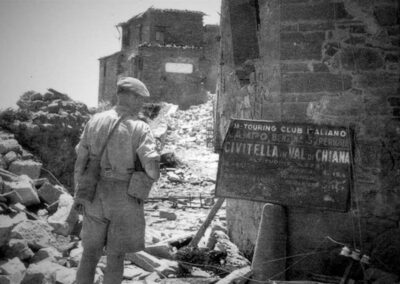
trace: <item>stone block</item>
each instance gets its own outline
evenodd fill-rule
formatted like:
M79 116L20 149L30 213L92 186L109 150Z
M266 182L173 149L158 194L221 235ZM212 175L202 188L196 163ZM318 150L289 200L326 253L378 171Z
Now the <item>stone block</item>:
M387 87L397 87L398 85L398 74L395 74L387 72L365 72L360 74L356 80L356 87L367 88L382 88L382 86Z
M160 211L159 212L159 217L162 218L166 218L168 220L175 220L177 219L177 215L173 212L171 212L162 210Z
M4 155L4 159L7 164L8 165L13 162L17 160L18 158L18 154L13 151L11 151Z
M47 219L48 224L54 228L54 232L64 236L68 236L73 230L75 225L78 221L78 213L73 208L74 199L71 195L67 193L60 194L59 201L57 211L51 216Z
M0 143L0 154L5 154L11 151L13 151L18 153L21 151L21 147L16 139L8 139L6 140L1 140Z
M311 59L317 60L321 59L322 55L322 44L325 39L325 32L300 33L302 32L287 32L280 34L281 58L283 60L294 60L299 59L304 60Z
M15 258L8 260L4 261L0 261L0 274L5 275L7 275L7 278L11 281L9 282L13 284L20 283L24 277L26 269L23 263L17 258ZM0 283L2 283L1 281L0 279Z
M167 276L172 274L176 274L178 270L178 262L170 260L163 259L159 259L143 251L138 252L126 254L126 259L131 261L134 264L142 268L147 271L154 272Z
M343 49L333 57L333 66L337 68L343 68L347 70L374 70L378 69L382 67L384 63L384 61L380 54L376 50L367 48L349 47L351 48L345 48Z
M399 25L400 23L399 17L400 17L399 13L398 6L397 7L384 6L376 7L374 11L374 15L376 19L381 26L392 26Z
M282 119L286 121L303 121L303 122L308 120L307 115L307 109L309 104L306 102L298 102L294 103L283 103L282 106Z
M42 165L41 163L33 161L34 160L17 160L10 164L9 169L9 171L14 173L18 175L28 175L30 178L35 179L39 178Z
M52 102L54 103L50 103L47 107L47 111L50 113L58 113L60 109L60 105L56 102Z
M167 259L171 259L172 257L172 247L167 243L163 243L165 242L157 244L146 246L144 250L144 251L154 256Z
M43 261L36 264L31 264L26 271L25 277L21 283L22 284L56 284L57 270L58 269L60 265L46 261Z
M40 203L40 201L35 188L31 179L27 176L20 176L20 178L16 181L9 182L5 182L6 191L11 191L16 194L9 194L9 198L12 203L20 203L26 206L34 205Z
M281 4L281 22L288 21L311 20L325 20L325 21L341 19L347 19L351 17L347 12L344 6L344 2L334 3L326 1L316 4Z
M140 278L146 277L151 273L149 272L148 272L136 266L132 265L125 265L124 268L123 277L124 279L128 279L130 280L134 278L137 278L142 277Z
M39 249L52 246L56 242L55 237L51 234L52 228L46 222L39 220L27 220L20 223L12 229L11 234L11 238L21 239L25 239L28 243L29 247L35 250L39 250Z
M55 186L48 182L46 182L39 188L38 192L39 198L49 205L54 203L54 202L58 201L60 197L63 193L64 192L60 186Z
M27 260L33 257L34 255L33 251L29 248L27 241L22 239L11 239L8 243L5 250L5 256L8 258L12 258L17 257L22 260Z
M71 265L77 267L79 265L83 252L83 248L81 242L79 242L78 247L71 250L70 255L69 253L69 258Z
M0 217L0 247L1 247L7 243L10 237L10 234L13 228L20 223L21 223L27 220L27 217L25 213L21 212L20 213L7 215L1 214Z
M338 92L347 90L351 88L352 84L352 77L348 75L341 75L326 73L289 73L282 76L281 85L281 93L300 93L323 92L323 91L330 92Z
M52 247L41 248L38 252L37 251L31 261L31 263L37 263L44 260L52 262L56 262L58 259L62 258L62 254L56 248Z

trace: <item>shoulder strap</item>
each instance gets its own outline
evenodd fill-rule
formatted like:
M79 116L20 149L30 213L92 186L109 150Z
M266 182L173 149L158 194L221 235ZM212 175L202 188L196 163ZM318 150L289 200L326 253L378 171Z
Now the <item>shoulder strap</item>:
M117 127L125 116L121 116L114 125L108 135L107 138L102 147L99 154L99 155L100 160L102 156L109 141L112 135L116 129Z

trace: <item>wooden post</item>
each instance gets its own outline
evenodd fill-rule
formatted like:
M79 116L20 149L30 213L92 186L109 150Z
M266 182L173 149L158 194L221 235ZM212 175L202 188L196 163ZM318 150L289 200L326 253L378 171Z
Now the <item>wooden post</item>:
M274 280L285 280L286 259L285 261L286 253L287 237L286 226L287 220L284 207L283 206L267 203L263 208L261 221L259 227L257 239L252 264L253 280L248 283L255 284L261 281Z
M206 230L215 216L217 212L220 208L225 200L224 198L219 198L212 208L206 219L190 243L189 246L196 247L198 244L201 238L204 234Z

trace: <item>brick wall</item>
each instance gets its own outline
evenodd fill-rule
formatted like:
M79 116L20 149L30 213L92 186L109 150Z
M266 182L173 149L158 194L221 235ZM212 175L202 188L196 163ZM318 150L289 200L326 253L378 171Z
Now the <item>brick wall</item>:
M373 1L347 0L343 1L295 0L257 0L223 0L221 14L221 61L222 67L218 97L216 121L217 132L215 144L220 145L231 117L344 125L352 124L355 129L355 163L351 210L347 213L339 213L300 209L288 209L289 231L289 255L311 251L317 247L328 249L328 253L310 257L292 267L287 274L289 279L304 278L307 272L334 274L343 274L344 267L337 263L338 246L324 239L328 235L344 243L353 244L371 254L376 237L394 228L398 228L400 212L400 144L399 39L399 3L393 0ZM232 239L250 256L254 247L262 204L246 201L229 200L227 210L229 231ZM294 259L288 261L288 265L294 264ZM250 27L256 31L246 31Z

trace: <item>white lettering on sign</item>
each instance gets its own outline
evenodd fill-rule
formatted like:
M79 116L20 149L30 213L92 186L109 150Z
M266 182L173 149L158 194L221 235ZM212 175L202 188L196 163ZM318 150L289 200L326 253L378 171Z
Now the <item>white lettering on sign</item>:
M326 150L324 149L325 150L318 149L315 153L315 155L316 161L321 162L339 163L346 164L350 164L350 159L349 152L347 151Z
M175 63L169 62L165 64L165 71L169 73L176 73L189 74L193 73L193 64L185 63Z
M259 156L274 157L278 157L278 148L276 145L260 144L245 143L237 142L232 142L226 141L224 147L224 152L227 153L243 154L250 155Z

